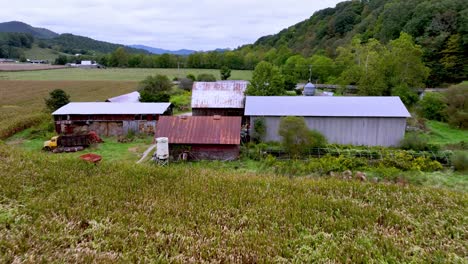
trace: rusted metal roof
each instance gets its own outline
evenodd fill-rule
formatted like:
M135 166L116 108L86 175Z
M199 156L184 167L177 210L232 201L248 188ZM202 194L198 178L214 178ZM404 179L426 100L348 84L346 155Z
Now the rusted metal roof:
M248 81L218 81L216 82L194 82L192 90L192 100L191 104L192 108L244 108L245 97L244 93L249 83Z
M169 144L231 144L240 145L241 117L211 116L161 116L158 122L155 137L167 137L169 140Z

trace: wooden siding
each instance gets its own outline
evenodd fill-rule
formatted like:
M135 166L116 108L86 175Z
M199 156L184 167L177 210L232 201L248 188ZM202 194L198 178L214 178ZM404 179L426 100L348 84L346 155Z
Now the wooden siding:
M322 133L327 138L330 143L359 145L372 146L397 146L404 137L406 124L406 118L385 118L363 117L305 117L306 123L310 129L314 129ZM265 141L279 141L282 139L278 134L279 125L280 121L280 117L264 117L267 130ZM251 117L251 128L253 128L253 122L257 117Z
M177 160L181 154L186 150L189 154L189 159L194 160L235 160L239 157L240 149L240 145L230 145L222 144L224 145L202 144L169 144L170 155Z
M212 116L216 115L227 116L243 116L244 114L244 109L242 108L192 108L192 115L195 116Z

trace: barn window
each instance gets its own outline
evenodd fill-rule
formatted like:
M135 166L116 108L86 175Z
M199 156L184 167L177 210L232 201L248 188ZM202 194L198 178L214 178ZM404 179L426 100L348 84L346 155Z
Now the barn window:
M140 120L138 119L142 116L138 115L135 115L134 120Z
M147 120L147 115L141 115L141 120Z

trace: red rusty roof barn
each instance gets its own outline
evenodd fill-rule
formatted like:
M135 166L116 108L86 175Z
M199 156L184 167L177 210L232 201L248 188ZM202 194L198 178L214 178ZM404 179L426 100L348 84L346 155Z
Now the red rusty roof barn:
M156 137L167 137L169 142L169 147L172 157L177 158L182 153L187 153L190 159L209 159L232 160L237 158L239 154L241 123L241 117L211 116L161 116L155 133Z

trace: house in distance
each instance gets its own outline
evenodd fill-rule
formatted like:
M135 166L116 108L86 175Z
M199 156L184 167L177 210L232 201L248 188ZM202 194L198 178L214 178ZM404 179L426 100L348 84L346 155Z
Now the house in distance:
M266 128L266 135L263 141L280 141L279 131L280 118L286 116L303 116L309 128L319 131L327 138L330 143L375 146L397 146L404 137L406 125L406 118L411 116L399 97L325 97L303 96L247 96L246 101L245 115L250 118L250 129L254 130L255 119L263 118Z
M194 82L192 90L192 99L191 104L193 116L211 116L215 115L228 116L244 116L244 111L245 97L244 93L249 83L248 81L230 81L204 82Z
M115 136L126 135L128 132L153 134L160 116L165 115L172 115L172 107L171 103L119 103L97 102L72 102L60 108L52 113L55 123L56 132L60 134L72 134L85 133L90 131L94 131L102 136Z
M221 116L218 115L214 116L161 116L159 120L155 135L156 138L168 138L169 148L169 152L172 157L179 160L184 154L187 159L198 160L234 160L238 158L240 149L240 143L241 117Z

